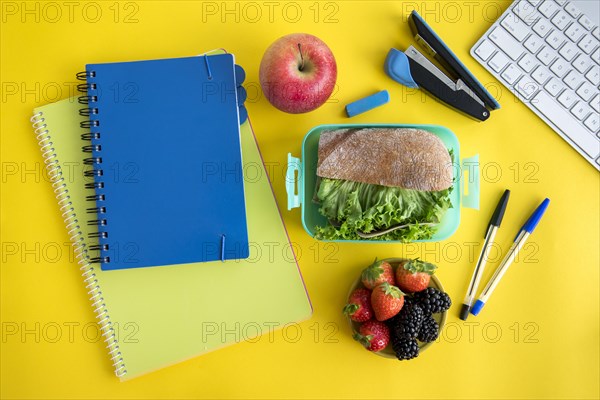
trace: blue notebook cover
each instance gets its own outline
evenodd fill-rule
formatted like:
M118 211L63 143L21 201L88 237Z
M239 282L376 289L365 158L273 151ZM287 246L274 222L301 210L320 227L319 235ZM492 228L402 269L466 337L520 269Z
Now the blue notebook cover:
M89 126L91 145L83 149L89 153L84 163L91 166L88 175L94 175L87 184L96 187L96 197L90 201L90 224L99 225L99 255L98 260L104 270L167 265L219 260L247 258L249 254L242 169L238 107L233 55L229 54L207 56L131 62L86 65L87 99L90 117L83 127Z

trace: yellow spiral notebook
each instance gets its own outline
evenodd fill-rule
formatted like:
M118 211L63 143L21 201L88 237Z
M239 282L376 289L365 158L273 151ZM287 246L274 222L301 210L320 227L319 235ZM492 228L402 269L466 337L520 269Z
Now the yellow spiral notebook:
M90 264L85 260L92 254L86 239L94 227L86 224L88 218L86 196L94 196L94 189L85 189L85 185L91 178L84 176L81 134L79 110L82 106L75 97L34 109L32 122L70 238L74 244L79 265L118 377L128 379L188 359L241 340L241 335L215 335L215 328L231 331L247 324L264 329L262 333L267 333L269 329L309 318L312 313L312 307L293 252L249 120L241 126L242 163L255 173L258 167L262 174L260 179L246 179L245 188L250 255L247 259L197 263L151 268L102 271L97 264ZM115 335L115 326L122 327L126 325L136 330L135 341ZM289 247L289 251L270 251L275 245L277 250ZM67 171L80 171L70 176L65 176ZM165 232L164 235L177 235L177 232ZM128 249L121 249L126 257Z

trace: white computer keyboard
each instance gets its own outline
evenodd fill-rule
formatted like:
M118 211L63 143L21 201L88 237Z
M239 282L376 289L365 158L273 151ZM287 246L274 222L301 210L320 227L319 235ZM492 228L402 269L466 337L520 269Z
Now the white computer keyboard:
M559 0L516 0L471 49L471 54L477 60L595 167L600 170L600 38L599 30L600 0L563 1Z

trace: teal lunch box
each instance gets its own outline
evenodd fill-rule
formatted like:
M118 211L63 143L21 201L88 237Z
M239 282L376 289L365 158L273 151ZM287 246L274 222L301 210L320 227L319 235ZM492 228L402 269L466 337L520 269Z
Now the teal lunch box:
M426 130L438 136L449 150L453 150L454 160L453 170L454 178L453 190L451 196L452 207L445 214L437 231L431 239L418 241L420 242L431 242L444 240L450 237L458 228L460 220L461 201L463 206L475 209L479 209L479 159L478 155L460 161L460 149L458 140L454 133L447 128L435 125L379 124L332 124L318 126L309 131L304 138L301 151L302 160L294 157L288 152L288 163L286 175L286 189L288 197L288 210L301 206L301 217L304 228L308 234L314 237L316 226L325 226L329 222L319 211L320 205L313 201L317 178L316 171L317 167L319 139L322 131L339 129L384 127L389 128L412 128ZM378 240L340 240L340 242L353 242L357 243L376 242ZM378 241L382 242L400 242L398 241ZM468 178L463 177L468 174Z

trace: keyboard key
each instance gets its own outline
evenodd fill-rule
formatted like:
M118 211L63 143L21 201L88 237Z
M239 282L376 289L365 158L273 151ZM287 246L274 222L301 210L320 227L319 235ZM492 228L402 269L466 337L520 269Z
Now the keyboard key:
M585 15L583 15L579 18L579 22L587 31L591 30L594 26L593 22Z
M569 23L572 20L570 16L565 12L561 10L552 18L552 22L558 29L563 30Z
M566 90L558 97L558 101L565 107L569 109L573 106L576 100L574 93L568 90Z
M569 63L560 58L558 58L552 65L550 68L553 73L560 78L564 77L571 69L571 67Z
M513 38L508 32L501 27L496 27L493 32L488 37L513 60L517 60L524 52L520 43ZM518 3L521 4L527 4L525 3Z
M513 12L522 20L528 25L532 25L540 17L535 8L532 4L524 2L520 2L513 8Z
M545 88L548 92L551 95L555 97L565 88L561 81L555 78L552 78L545 86Z
M548 20L542 19L541 19L533 25L533 29L537 34L543 38L544 37L552 30L551 24Z
M594 52L591 57L592 59L595 63L600 64L600 47L598 47Z
M534 7L538 7L539 4L542 3L543 0L528 0Z
M576 89L582 84L584 80L581 74L576 71L572 70L567 75L563 80L567 85L569 87L572 89Z
M598 43L598 40L597 40L590 35L586 35L578 44L578 47L583 50L586 54L591 54L593 50L597 47Z
M568 29L565 32L566 36L574 42L578 42L581 37L585 34L585 31L583 27L579 24L575 22L574 23L570 25Z
M576 7L573 3L569 3L565 6L565 9L573 18L577 18L581 13L581 12L578 7Z
M592 112L591 108L587 106L584 102L579 101L571 110L571 113L576 116L575 117L581 121L585 118Z
M594 86L593 86L587 82L584 82L581 86L576 92L584 101L588 102L597 91Z
M523 96L524 100L527 100L533 96L539 89L539 85L528 76L523 76L519 81L515 87L516 91L522 96Z
M530 33L530 28L521 20L511 13L509 13L503 20L501 24L508 32L520 42L522 42Z
M525 42L524 45L531 53L535 54L542 47L543 43L543 39L539 38L535 35L531 35Z
M537 65L539 65L535 57L529 54L525 54L519 61L518 64L526 73L530 73Z
M600 29L597 25L593 31L593 35L596 39L600 40Z
M600 94L599 94L589 103L592 107L597 113L600 113Z
M487 61L492 54L496 51L496 49L493 44L489 41L488 40L484 40L480 44L475 51L475 52L483 61Z
M555 0L555 2L559 4L562 7L566 4L567 0Z
M537 58L545 65L549 65L556 57L554 52L548 47L544 47L537 55Z
M600 67L596 66L593 66L588 73L584 76L595 86L596 86L600 84Z
M551 1L544 1L538 8L539 12L547 18L550 19L558 9L559 8L555 2Z
M535 70L531 75L531 77L537 81L538 83L543 85L551 76L551 74L544 66L540 66L535 69Z
M574 59L576 55L580 53L578 49L575 44L569 42L563 46L559 51L559 53L565 60L570 61Z
M508 84L512 85L520 78L522 74L518 67L512 64L510 64L504 71L501 75L502 78L506 80Z
M597 132L599 128L600 124L599 119L599 114L597 113L592 113L592 114L588 116L586 120L584 121L584 125L593 132Z
M589 68L592 64L592 63L589 57L583 54L580 54L572 63L575 68L576 69L581 73L585 73Z
M585 128L575 121L568 111L567 111L546 93L541 90L531 101L531 105L548 118L560 130L565 134L586 153L594 160L600 153L600 141L593 135L588 132Z
M555 31L551 32L547 38L546 37L546 42L555 50L559 48L565 41L565 37L561 32L555 30Z
M488 63L489 66L496 72L500 72L510 61L502 52L497 52Z

